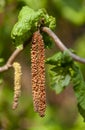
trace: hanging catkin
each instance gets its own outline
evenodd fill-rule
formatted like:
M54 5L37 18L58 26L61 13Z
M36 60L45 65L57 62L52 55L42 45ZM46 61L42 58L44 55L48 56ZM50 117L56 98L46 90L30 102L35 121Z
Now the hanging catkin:
M37 57L37 46L38 48L37 43L37 36L35 32L33 35L32 42L31 55L31 65L32 79L32 91L33 99L34 111L36 111L37 113L38 109L38 84L37 86L38 80L38 69L37 64L38 66L37 62L38 64Z
M31 60L32 66L31 64L32 76L32 92L33 96L34 110L38 112L40 116L44 117L43 116L45 115L46 103L46 99L45 84L45 64L44 66L45 58L45 52L43 39L39 31L38 31L34 33L32 41L32 45L31 56Z
M42 36L39 32L38 30L38 35L37 33L38 37L38 40L37 38L38 41L37 40L38 43L38 82L39 88L38 92L39 96L39 102L38 111L40 116L44 116L46 107L46 99L45 84L45 53L44 44Z
M13 104L12 108L15 109L16 109L18 105L18 101L21 93L21 77L22 73L21 70L21 66L18 62L14 62L13 64L14 72L14 97Z

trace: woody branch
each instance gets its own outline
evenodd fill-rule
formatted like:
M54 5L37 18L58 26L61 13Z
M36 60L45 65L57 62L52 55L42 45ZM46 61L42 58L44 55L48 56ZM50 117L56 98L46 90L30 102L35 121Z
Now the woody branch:
M68 51L69 55L76 61L82 63L84 63L85 65L85 58L82 58L76 55L69 50L61 41L54 32L47 27L43 27L42 30L42 31L47 33L54 41L57 46L58 46L61 51Z
M85 64L85 59L78 56L71 52L61 41L54 32L47 27L44 27L43 26L42 31L46 33L53 39L55 43L59 48L61 51L68 51L68 52L73 59L78 62L83 63ZM6 71L7 70L12 67L12 65L16 58L24 48L25 48L26 44L22 45L24 46L23 49L19 48L16 49L9 58L5 65L1 67L0 68L0 72Z
M17 48L12 54L9 58L7 62L4 66L0 67L0 72L6 71L7 70L12 67L12 65L16 58L20 53L23 49L20 48L20 49Z

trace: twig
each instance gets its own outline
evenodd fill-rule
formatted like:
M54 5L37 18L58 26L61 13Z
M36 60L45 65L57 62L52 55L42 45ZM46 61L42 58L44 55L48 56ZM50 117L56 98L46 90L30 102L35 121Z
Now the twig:
M28 42L29 44L32 38L31 36L30 38L25 41L23 45L23 48L17 48L12 54L9 58L7 62L4 66L0 67L0 72L6 71L7 70L12 67L12 65L15 60L15 59L20 53L20 52L27 46Z
M85 64L85 59L78 56L72 53L61 41L52 30L51 31L48 27L44 27L43 26L42 31L47 33L54 41L57 46L58 46L61 51L68 51L68 52L70 55L74 60Z
M85 59L78 56L72 53L61 41L52 30L51 31L48 27L44 27L43 26L42 31L47 33L54 41L57 46L58 46L61 51L68 51L68 52L70 55L74 60L85 64ZM23 49L19 48L17 48L12 54L5 65L1 67L0 68L0 72L2 72L7 70L12 67L12 65L15 59ZM23 46L24 49L27 44L27 42L25 42ZM29 42L31 39L30 37Z
M12 65L15 59L23 49L19 48L17 48L12 54L5 65L1 67L0 68L0 72L6 71L7 70L12 67Z

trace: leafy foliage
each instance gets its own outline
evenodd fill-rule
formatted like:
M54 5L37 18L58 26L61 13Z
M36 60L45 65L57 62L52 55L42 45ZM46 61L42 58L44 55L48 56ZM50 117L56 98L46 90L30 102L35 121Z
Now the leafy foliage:
M51 84L53 89L57 91L55 92L58 93L62 92L65 88L66 87L67 87L72 80L73 83L73 87L75 94L77 98L79 111L85 119L85 83L83 77L79 68L73 61L72 59L67 52L62 53L60 52L51 57L47 59L46 63L51 65L50 73L51 79Z
M54 88L58 94L59 93L62 92L64 88L68 86L71 80L72 68L73 61L71 57L68 57L70 56L66 53L68 52L61 53L63 52L58 52L60 53L57 53L51 57L47 59L46 63L52 65L50 71L51 69L50 74L51 78L51 82L52 88Z
M47 130L53 129L54 130L76 130L85 129L85 124L83 121L82 123L82 118L78 113L77 115L75 100L73 96L72 97L73 93L72 92L70 96L68 93L68 90L66 91L58 97L56 98L52 91L47 91L48 99L48 103L47 108L46 117L42 119L33 112L32 97L30 91L30 87L31 85L26 81L30 80L30 73L28 72L26 77L25 73L29 69L28 65L30 64L30 61L27 63L27 59L26 62L25 63L25 58L28 59L29 55L28 54L28 46L24 51L26 52L22 54L25 56L18 59L20 60L23 64L23 68L25 68L25 71L23 69L23 78L25 81L23 82L22 89L24 91L24 95L22 92L21 100L18 109L15 111L12 110L13 92L13 87L12 89L13 83L13 79L12 81L13 74L8 71L4 73L0 73L0 129L9 130L32 130L36 129ZM82 37L85 31L84 32L85 16L85 4L84 0L54 0L49 0L0 0L0 63L1 67L7 60L13 51L15 49L11 43L10 34L11 30L17 19L17 17L18 13L22 6L27 5L31 8L37 10L40 8L46 8L46 9L49 13L50 14L57 18L58 23L59 23L56 29L57 33L60 35L66 36L63 40L67 39L69 42L70 43L73 43L72 46L74 49L75 44L74 42L78 40L77 44L76 42L76 47L78 47L78 49L76 49L77 54L83 56L81 57L85 57L85 45L84 40L85 42L85 36ZM47 54L54 53L54 52L56 48L52 48ZM81 70L83 66L83 69L82 71L84 75L85 70L85 68L84 64L80 64L81 66ZM63 98L63 100L60 100L60 97L61 95L61 98L64 93L66 97L67 98ZM58 104L56 99L57 99L61 101L60 102L60 107ZM80 10L76 11L76 5ZM47 42L48 44L50 43L45 41L47 47ZM48 76L46 79L47 83L48 81ZM53 96L49 95L50 93L54 95ZM46 89L49 90L49 87ZM63 125L62 121L64 121ZM75 25L71 24L74 23ZM69 41L68 39L70 37ZM67 4L70 3L72 4ZM81 26L76 26L79 25ZM65 30L64 32L62 31ZM4 59L1 58L3 57ZM63 116L64 113L64 118ZM60 30L60 34L59 33Z
M44 9L40 9L37 11L35 11L27 6L24 7L23 7L19 14L18 18L18 22L14 25L11 35L12 39L16 46L17 47L22 47L23 42L27 40L28 37L29 39L32 35L34 31L35 32L38 28L39 23L41 27L41 24L43 24L44 25L52 29L54 29L56 24L55 23L55 18L52 18L54 17L48 15ZM42 23L42 19L44 20L43 23Z
M72 77L73 84L74 88L73 86L74 90L74 91L78 101L78 107L79 111L84 118L85 121L85 84L82 74L80 70L77 66L74 66L74 75Z

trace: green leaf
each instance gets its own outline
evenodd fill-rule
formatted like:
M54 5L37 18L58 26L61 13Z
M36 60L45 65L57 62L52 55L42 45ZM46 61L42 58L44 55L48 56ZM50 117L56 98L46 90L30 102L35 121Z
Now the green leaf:
M55 54L46 60L46 62L47 64L56 65L56 64L60 66L60 64L64 65L67 64L71 64L69 63L73 62L71 57L69 56L68 51L64 51L63 53L61 52L59 52Z
M61 53L63 52L58 52L60 53L57 53L51 57L46 60L46 63L51 65L51 67L49 71L51 79L51 86L55 91L56 89L56 93L58 93L62 92L65 88L66 87L68 86L71 80L72 71L72 67L73 61L72 59L67 52Z
M65 88L66 87L69 85L71 78L71 76L69 75L64 76L62 75L63 76L60 75L58 76L55 77L57 78L53 78L53 80L51 84L51 87L55 90L57 94L61 93Z
M74 74L72 78L73 84L74 87L73 87L76 97L77 97L78 107L80 113L84 118L85 121L85 84L82 74L80 70L76 65L74 68Z
M85 83L81 72L78 66L76 66L78 65L74 63L72 59L69 55L68 52L65 52L63 53L60 52L47 59L46 63L51 65L49 72L50 74L51 87L57 92L55 93L59 93L61 92L68 86L71 81L73 82L73 88L75 93L76 99L77 97L78 109L80 113L84 118L85 121Z
M50 28L50 29L54 29L56 25L55 18L51 16L48 15L45 9L40 9L37 11L35 11L27 6L24 6L21 10L18 17L18 22L15 24L11 33L11 37L16 47L18 47L18 48L23 46L23 42L30 38L32 35L38 28L37 28L39 24L43 24L41 23L42 19L44 19L43 26L46 26Z

